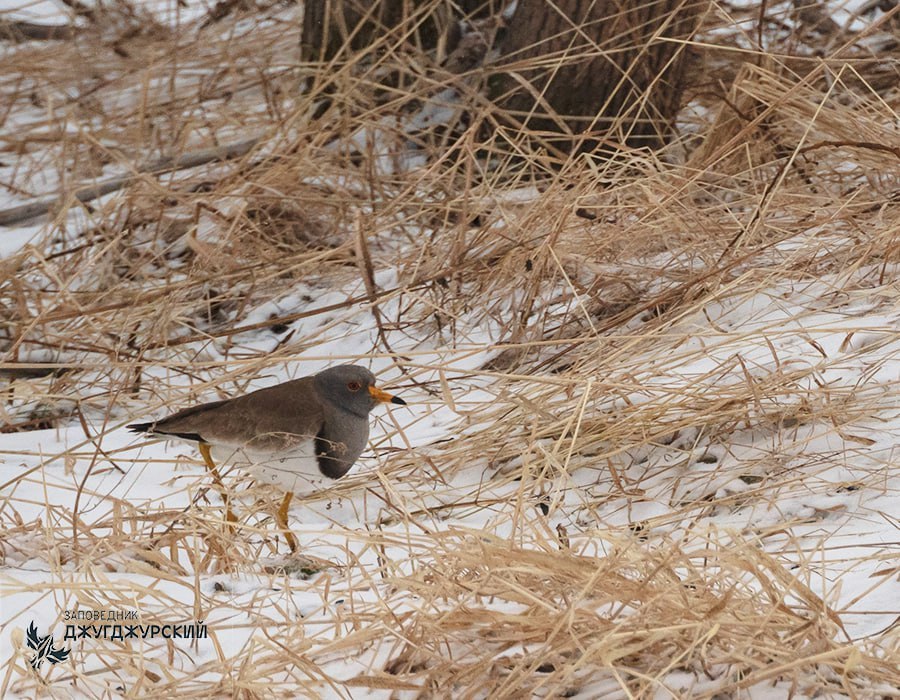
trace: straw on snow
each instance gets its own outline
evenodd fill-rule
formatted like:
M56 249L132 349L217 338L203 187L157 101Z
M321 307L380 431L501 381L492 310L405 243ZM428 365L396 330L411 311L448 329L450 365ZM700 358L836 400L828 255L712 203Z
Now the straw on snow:
M705 97L710 114L695 127L704 141L679 166L639 153L601 164L584 157L557 163L538 148L542 135L499 130L483 142L478 120L420 140L427 163L407 172L395 149L409 148L408 114L449 86L477 102L484 122L494 120L473 76L427 78L385 51L331 71L329 83L300 94L293 59L299 36L288 9L210 24L189 40L158 28L115 55L89 34L61 45L24 47L9 56L2 90L12 113L25 115L4 146L19 153L17 178L56 178L59 191L160 156L172 157L253 136L261 146L235 162L159 177L141 176L117 196L55 216L45 237L4 260L4 352L18 372L4 418L14 426L75 425L84 438L56 454L8 449L7 466L25 458L34 468L4 473L0 513L4 595L23 594L35 587L11 567L35 559L45 568L58 609L135 607L219 620L214 657L194 666L190 652L167 643L127 644L99 639L53 680L99 697L121 683L190 697L271 691L348 694L354 688L492 697L568 693L650 695L682 672L691 676L694 698L781 679L806 692L866 693L898 685L896 638L848 641L838 612L810 585L814 555L831 551L789 520L719 530L710 516L753 508L767 514L840 460L809 446L822 432L866 444L854 422L891 407L877 383L849 387L816 380L831 368L862 357L873 376L891 360L891 328L872 328L858 346L853 325L819 327L822 304L867 301L896 314L896 151L873 147L895 117L891 101L847 66L817 68L825 90L768 62L742 68L727 99ZM109 442L113 432L138 412L162 413L203 397L238 393L254 378L314 349L364 316L379 333L372 354L394 361L398 383L414 389L427 407L412 420L384 418L382 471L342 481L338 495L370 488L364 529L340 523L306 531L314 579L256 563L275 550L271 523L258 500L273 497L233 474L230 495L245 504L238 538L227 535L219 499L194 465L145 459L135 446ZM810 288L811 303L757 327L725 327L709 316L780 288L786 296ZM186 494L183 504L113 495L110 484L138 469L143 480L164 474ZM254 577L274 592L265 607L236 595L225 603L200 582L229 585L222 572ZM460 419L449 441L407 449L397 446L449 405ZM38 519L25 520L48 467L74 475ZM247 344L255 332L310 321L302 337L286 334L265 353ZM804 336L812 361L782 361L781 333ZM740 452L740 439L754 430L772 435L770 451ZM7 673L1 691L34 692L38 678ZM814 337L831 332L844 335L846 353L829 356ZM878 489L886 465L873 464L853 487ZM769 542L806 557L789 573ZM666 512L631 516L644 497L670 505ZM66 129L86 111L97 116L96 127ZM90 56L97 85L84 84L84 56ZM398 86L383 93L376 79L393 72ZM742 357L750 345L767 349L768 360ZM224 637L241 632L248 640L233 650ZM60 104L59 85L83 96ZM293 605L293 594L307 595L303 616ZM332 290L354 290L319 305ZM736 71L725 53L722 74Z

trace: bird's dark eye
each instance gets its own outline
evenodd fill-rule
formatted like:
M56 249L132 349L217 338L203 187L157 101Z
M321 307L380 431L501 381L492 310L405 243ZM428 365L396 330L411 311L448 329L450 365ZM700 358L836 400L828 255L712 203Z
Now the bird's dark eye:
M352 392L354 392L359 391L361 387L361 383L354 381L352 381L347 384L348 389Z

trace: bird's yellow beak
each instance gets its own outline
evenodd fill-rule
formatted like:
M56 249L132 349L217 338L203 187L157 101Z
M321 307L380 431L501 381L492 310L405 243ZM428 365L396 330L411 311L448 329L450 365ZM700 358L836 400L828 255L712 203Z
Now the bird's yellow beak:
M371 396L378 402L388 402L400 405L406 405L406 402L400 398L392 395L374 386L369 386L368 390Z

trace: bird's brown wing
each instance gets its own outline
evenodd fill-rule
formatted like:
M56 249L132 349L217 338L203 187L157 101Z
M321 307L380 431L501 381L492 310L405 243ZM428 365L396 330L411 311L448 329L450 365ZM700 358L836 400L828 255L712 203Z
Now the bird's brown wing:
M231 400L221 400L206 403L184 409L162 419L151 422L130 424L126 427L133 432L153 435L177 437L182 439L200 442L204 441L204 437L195 430L203 422L198 420L201 413L213 411Z
M156 422L146 432L202 442L269 451L289 450L299 439L314 438L321 430L324 420L322 407L310 378L303 378L255 391L233 399L208 403L186 409Z

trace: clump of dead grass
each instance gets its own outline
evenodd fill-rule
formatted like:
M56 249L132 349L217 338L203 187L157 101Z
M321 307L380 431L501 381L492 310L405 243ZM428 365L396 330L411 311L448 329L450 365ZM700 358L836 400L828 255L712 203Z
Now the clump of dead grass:
M473 533L448 532L435 539L434 563L395 584L413 597L412 614L396 617L390 626L397 640L382 673L373 678L354 678L352 684L391 688L388 675L403 683L414 683L432 693L515 697L523 694L555 697L583 692L643 697L663 688L674 695L711 696L727 688L731 692L779 677L786 668L801 664L814 668L823 685L807 686L854 694L863 690L873 675L889 683L896 672L875 656L863 654L856 673L845 674L845 664L859 652L849 642L838 642L839 621L821 600L751 543L731 542L729 547L696 548L681 542L649 549L630 541L605 540L603 557L576 551L563 533L538 548L518 548L507 541ZM693 689L669 686L666 677L674 671L685 671L701 679Z

